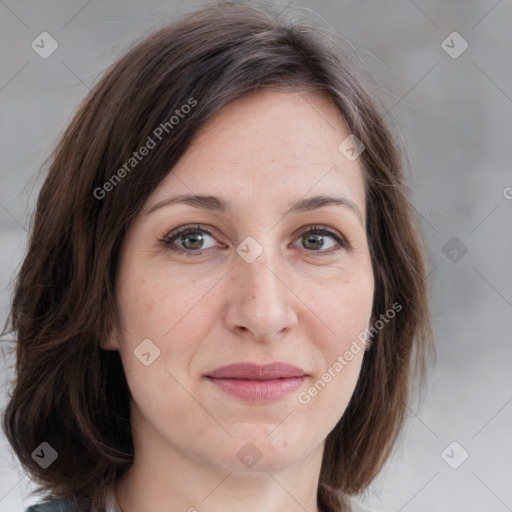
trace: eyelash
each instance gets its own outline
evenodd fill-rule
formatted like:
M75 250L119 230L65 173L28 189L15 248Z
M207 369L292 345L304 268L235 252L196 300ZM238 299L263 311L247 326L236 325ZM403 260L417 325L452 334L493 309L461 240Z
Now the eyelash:
M208 249L193 251L184 249L177 246L173 246L173 241L181 235L192 233L203 232L214 238L216 238L206 229L200 225L188 225L176 229L164 236L160 241L167 250L189 257L194 256L200 256L209 250ZM324 225L311 225L299 234L297 238L301 237L308 233L311 233L330 236L344 249L348 251L352 250L350 243L339 233L335 230ZM306 249L307 251L317 255L323 255L332 253L333 251L311 251Z

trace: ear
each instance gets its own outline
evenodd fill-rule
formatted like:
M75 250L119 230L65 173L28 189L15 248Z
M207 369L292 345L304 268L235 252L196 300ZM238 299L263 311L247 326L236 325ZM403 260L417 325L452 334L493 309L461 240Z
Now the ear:
M368 352L370 350L371 346L371 340L367 340L364 345L364 352Z
M117 351L119 350L119 346L118 337L115 328L105 339L100 342L100 347L105 350L112 351Z
M368 321L367 326L364 332L366 333L366 337L364 343L364 352L366 352L370 350L372 342L371 336L368 336L369 330L372 323L372 317L371 315Z

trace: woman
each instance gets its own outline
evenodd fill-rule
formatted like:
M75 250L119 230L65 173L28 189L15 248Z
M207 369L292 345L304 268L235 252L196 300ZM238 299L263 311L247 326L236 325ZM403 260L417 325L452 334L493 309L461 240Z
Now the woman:
M269 10L228 2L207 6L148 37L115 63L85 100L56 149L39 198L28 250L17 280L10 325L17 338L16 382L2 424L16 455L46 495L45 502L28 510L167 511L260 510L361 511L354 498L368 488L387 458L402 426L412 381L422 380L431 340L424 257L419 224L408 198L400 149L347 54L331 35L278 18Z

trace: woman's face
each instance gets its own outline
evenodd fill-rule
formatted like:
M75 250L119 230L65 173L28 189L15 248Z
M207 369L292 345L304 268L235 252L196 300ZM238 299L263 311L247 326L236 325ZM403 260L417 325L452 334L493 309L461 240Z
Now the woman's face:
M132 428L136 452L149 443L157 443L162 454L181 453L199 462L232 470L263 470L283 468L305 460L312 451L321 455L325 439L345 411L357 381L364 352L354 341L369 324L373 299L374 281L365 227L365 195L360 159L347 159L337 147L350 134L340 114L324 95L263 91L237 101L211 120L149 199L129 229L123 244L116 289L121 329L111 337L109 348L119 349L132 397ZM338 204L310 201L316 195L342 200Z

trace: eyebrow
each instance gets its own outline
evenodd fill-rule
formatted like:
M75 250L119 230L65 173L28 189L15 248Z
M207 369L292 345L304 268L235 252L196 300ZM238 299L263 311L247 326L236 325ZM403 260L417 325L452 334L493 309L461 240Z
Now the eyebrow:
M146 215L150 214L156 210L174 204L185 204L200 209L225 213L233 213L231 206L227 201L219 197L211 195L202 195L185 194L163 199L147 210ZM292 204L286 213L302 213L312 211L327 206L333 205L346 207L356 215L362 224L364 224L361 211L357 205L349 199L344 197L334 197L322 195L319 195L301 199Z

